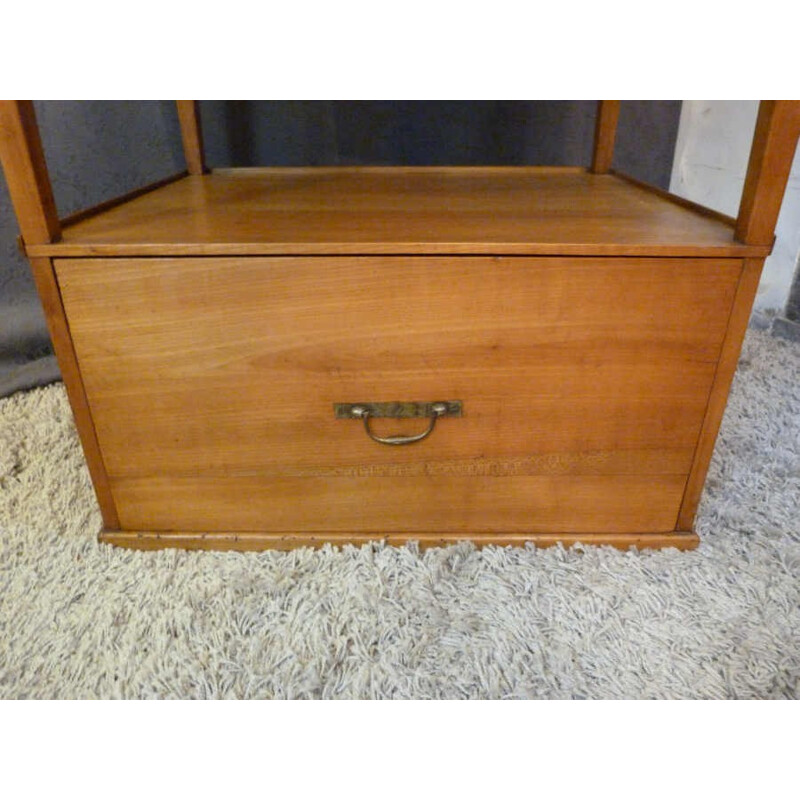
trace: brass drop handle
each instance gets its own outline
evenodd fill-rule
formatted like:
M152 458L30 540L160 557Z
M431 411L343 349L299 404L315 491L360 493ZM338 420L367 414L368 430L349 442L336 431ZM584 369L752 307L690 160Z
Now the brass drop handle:
M377 436L371 429L369 408L361 406L357 406L351 410L352 416L360 417L364 422L365 429L370 438L379 443L389 445L405 445L420 441L424 439L430 435L434 429L437 419L446 412L447 408L444 403L436 403L431 406L432 414L428 427L421 434L411 435L398 435L386 437Z
M387 445L406 445L421 441L429 436L434 430L437 420L442 416L461 416L461 401L451 401L449 402L417 403L400 402L389 403L335 404L334 409L337 418L356 419L363 420L365 429L369 437L376 442ZM370 420L375 417L384 417L401 418L422 417L431 418L426 430L414 435L398 435L383 437L376 435L372 429Z

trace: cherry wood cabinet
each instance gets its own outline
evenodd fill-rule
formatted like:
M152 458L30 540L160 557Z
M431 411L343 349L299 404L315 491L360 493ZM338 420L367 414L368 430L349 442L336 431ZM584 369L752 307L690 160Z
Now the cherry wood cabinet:
M188 172L62 221L56 215L30 102L5 101L0 108L0 153L103 515L103 540L137 547L260 548L383 540L431 545L469 539L477 543L572 542L691 548L698 542L691 528L800 129L800 102L766 100L761 106L740 215L736 221L610 171L618 103L604 100L599 107L594 163L590 167L447 168L275 168L206 170L196 103L178 101Z

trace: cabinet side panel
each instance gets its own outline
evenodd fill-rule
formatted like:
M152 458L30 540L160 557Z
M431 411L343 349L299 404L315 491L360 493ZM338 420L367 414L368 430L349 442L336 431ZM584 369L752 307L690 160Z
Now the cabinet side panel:
M73 413L75 422L106 529L119 529L118 515L111 492L107 473L97 438L93 419L86 395L79 364L75 352L51 259L33 258L31 262L33 274L45 313L49 332Z
M731 385L733 380L759 282L764 259L749 259L744 261L728 325L712 387L706 412L676 527L679 530L691 530L707 474Z

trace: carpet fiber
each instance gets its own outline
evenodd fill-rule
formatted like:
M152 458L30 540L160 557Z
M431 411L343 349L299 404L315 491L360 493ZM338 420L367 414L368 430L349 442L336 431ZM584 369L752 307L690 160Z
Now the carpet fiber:
M61 383L0 400L0 698L798 698L800 684L800 345L750 330L698 518L699 550L617 551L610 548L474 549L470 544L426 551L378 546L256 554L127 551L96 543L100 520Z

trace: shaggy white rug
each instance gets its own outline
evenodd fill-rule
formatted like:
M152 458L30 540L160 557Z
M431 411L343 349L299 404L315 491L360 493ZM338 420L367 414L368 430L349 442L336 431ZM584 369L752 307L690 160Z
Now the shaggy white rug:
M800 347L750 330L697 524L703 542L697 551L619 552L610 548L475 549L467 545L426 551L375 546L255 554L126 551L95 542L100 520L61 384L0 399L0 696L8 698L798 698L800 686Z

